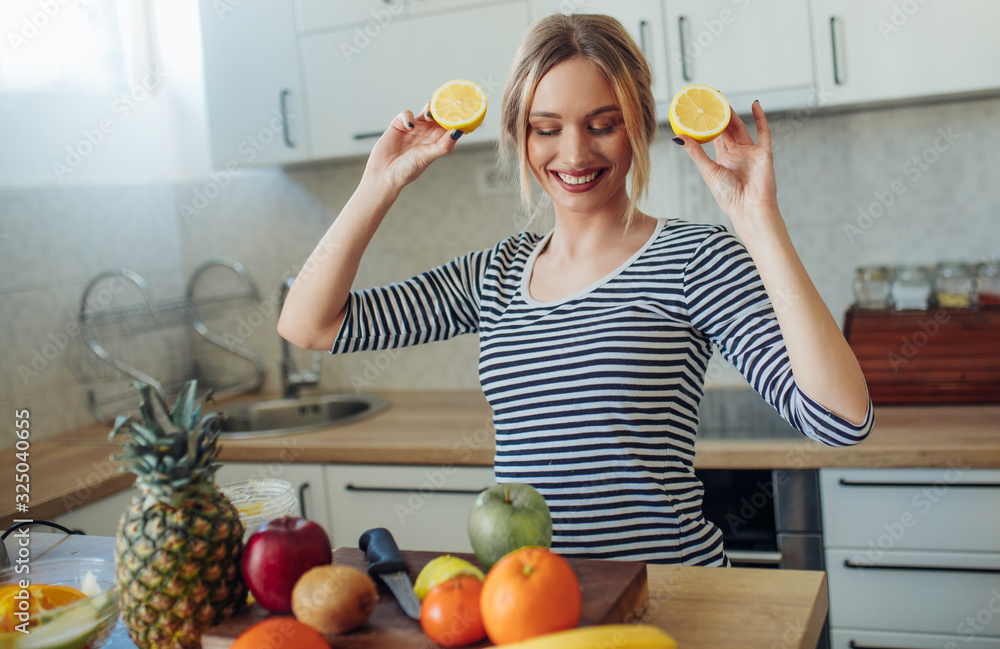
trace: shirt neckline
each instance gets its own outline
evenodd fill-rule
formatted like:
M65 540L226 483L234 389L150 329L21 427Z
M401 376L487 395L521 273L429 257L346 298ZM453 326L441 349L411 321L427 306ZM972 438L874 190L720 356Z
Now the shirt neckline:
M581 297L591 292L615 278L625 270L652 245L659 235L668 219L657 219L657 224L647 241L619 267L598 280L574 293L558 300L545 302L537 300L530 296L529 289L530 278L537 257L545 247L553 234L554 229L545 234L537 243L526 261L520 284L520 294L523 300L529 305L546 307L557 306Z

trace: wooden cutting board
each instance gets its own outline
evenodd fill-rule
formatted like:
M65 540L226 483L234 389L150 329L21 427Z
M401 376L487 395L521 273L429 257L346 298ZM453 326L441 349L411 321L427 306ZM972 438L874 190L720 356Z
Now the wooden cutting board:
M566 557L581 583L583 601L580 626L630 621L640 616L648 604L647 572L645 563L635 562L581 559ZM432 649L438 646L423 634L418 621L410 618L400 609L392 593L381 580L377 580L379 599L373 614L366 624L349 633L326 637L332 647L339 649L380 649L388 647L403 649ZM274 615L255 604L242 614L231 618L208 632L202 639L202 649L228 649L239 634L254 624ZM334 552L333 562L367 570L367 562L363 552L354 548L341 548ZM429 561L442 553L403 550L403 555L409 565L411 581L415 580L421 568ZM472 554L454 554L478 565L477 561ZM490 643L485 641L472 647L490 647Z

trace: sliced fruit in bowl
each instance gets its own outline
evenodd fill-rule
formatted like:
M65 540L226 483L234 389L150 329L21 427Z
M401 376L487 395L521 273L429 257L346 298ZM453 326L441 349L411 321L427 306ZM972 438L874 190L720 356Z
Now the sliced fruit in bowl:
M17 573L13 566L0 572L0 646L21 649L98 649L106 643L119 618L118 593L115 583L115 565L112 560L67 558L63 559L40 559L31 562L29 575ZM27 588L22 588L21 580L28 582Z

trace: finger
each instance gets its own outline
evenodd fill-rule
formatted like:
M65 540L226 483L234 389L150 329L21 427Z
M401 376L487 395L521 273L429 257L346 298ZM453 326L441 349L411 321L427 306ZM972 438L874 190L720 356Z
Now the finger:
M426 121L433 121L430 111L430 100L424 106L418 119Z
M392 126L402 131L409 131L413 129L415 124L414 121L414 117L412 112L408 110L405 110L400 113L393 119Z
M676 137L684 142L683 146L685 151L694 162L702 176L706 181L718 165L707 154L700 143L687 136L678 135Z
M738 114L731 108L731 116L729 124L726 129L722 134L728 144L749 145L753 145L754 143L745 124Z
M763 110L758 100L755 100L751 107L755 120L758 138L758 144L770 152L772 143L770 129Z

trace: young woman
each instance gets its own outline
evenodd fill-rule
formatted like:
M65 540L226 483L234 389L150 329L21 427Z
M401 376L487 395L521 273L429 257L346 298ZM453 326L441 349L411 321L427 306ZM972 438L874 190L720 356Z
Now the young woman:
M501 115L504 153L517 156L523 197L528 200L530 173L555 204L556 227L544 236L523 232L398 284L356 292L350 291L363 251L401 189L454 147L460 133L444 131L423 112L415 118L408 110L397 116L373 149L359 187L313 252L288 295L278 326L280 335L298 346L337 353L415 345L468 333L480 335L480 382L494 412L497 481L529 482L545 496L554 519L553 549L566 554L700 565L727 565L719 530L701 516L703 489L693 472L694 446L705 372L714 343L785 420L813 439L836 446L859 443L872 428L872 410L859 364L798 259L778 209L768 126L761 107L753 103L759 141L755 144L737 115L716 143L714 162L693 139L678 137L746 246L721 227L647 216L635 207L649 180L649 146L657 126L649 68L641 52L618 22L606 16L579 15L542 18L526 35L507 81Z

